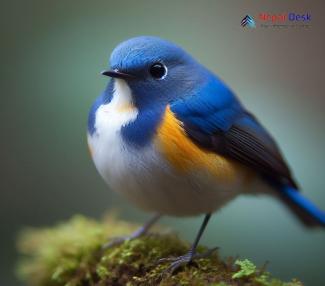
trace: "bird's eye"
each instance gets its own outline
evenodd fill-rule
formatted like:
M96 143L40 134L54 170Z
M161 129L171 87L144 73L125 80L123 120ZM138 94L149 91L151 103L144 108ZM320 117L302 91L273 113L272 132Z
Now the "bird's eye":
M149 70L152 77L156 79L162 79L166 77L167 73L167 67L161 63L154 63L150 68L150 70Z

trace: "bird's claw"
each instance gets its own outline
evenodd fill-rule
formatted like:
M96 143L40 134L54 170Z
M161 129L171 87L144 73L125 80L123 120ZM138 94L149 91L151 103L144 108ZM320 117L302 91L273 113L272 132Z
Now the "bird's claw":
M130 235L128 236L123 236L114 238L105 243L102 247L103 250L117 246L123 244L123 243L131 240L136 239L147 234L149 229L153 226L152 225L162 216L160 214L156 214L145 224L141 227L139 228Z
M208 257L209 256L219 248L217 247L210 249L203 253L196 253L188 252L187 254L177 257L170 257L159 259L157 263L160 264L160 263L171 262L171 264L163 271L162 276L168 275L172 275L175 271L181 267L189 264L193 262L194 260Z
M188 264L193 260L195 256L189 255L191 254L185 254L187 255L180 256L175 258L171 260L169 260L171 263L163 272L162 274L165 275L172 274L179 268Z

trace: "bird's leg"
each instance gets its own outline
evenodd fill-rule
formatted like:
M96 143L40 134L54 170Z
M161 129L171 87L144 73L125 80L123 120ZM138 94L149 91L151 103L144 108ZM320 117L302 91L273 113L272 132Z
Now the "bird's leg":
M214 252L217 248L214 248L206 252L201 254L197 254L196 251L197 246L202 235L206 227L211 216L211 214L210 213L205 215L203 222L200 228L195 240L187 254L177 257L165 258L161 259L158 261L159 263L166 262L171 262L171 265L165 270L163 274L167 274L168 273L172 274L174 271L180 267L190 263L195 259L203 258L208 256Z
M145 235L154 224L159 220L162 215L160 214L156 214L148 221L142 226L132 233L131 235L127 236L117 237L112 239L103 245L102 248L105 249L121 244L126 241L138 238L141 236Z

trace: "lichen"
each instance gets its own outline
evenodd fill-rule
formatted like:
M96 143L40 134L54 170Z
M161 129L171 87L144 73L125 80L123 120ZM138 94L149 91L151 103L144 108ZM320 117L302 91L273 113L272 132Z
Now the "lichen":
M181 269L172 275L163 275L164 270L168 267L168 263L157 263L160 258L183 255L188 249L190 244L182 240L172 233L153 233L138 239L127 241L120 245L102 251L102 246L108 239L129 233L138 226L121 220L111 215L101 222L80 216L76 216L68 221L51 228L35 229L30 228L22 231L18 241L18 248L21 256L17 269L18 276L29 286L56 286L60 285L71 286L114 285L118 286L123 285L131 286L152 285L170 286L174 285L189 286L198 286L202 285L219 286L239 285L252 286L303 286L299 281L293 280L287 283L271 278L270 274L258 268L248 260L220 259L216 251L210 257L200 259ZM208 249L201 245L197 251L203 252Z

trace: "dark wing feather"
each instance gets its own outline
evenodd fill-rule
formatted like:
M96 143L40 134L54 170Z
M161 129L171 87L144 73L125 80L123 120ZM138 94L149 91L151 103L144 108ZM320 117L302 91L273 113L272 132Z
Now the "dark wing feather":
M217 131L212 134L208 134L198 128L193 124L184 122L184 127L187 133L196 143L202 147L236 160L253 169L262 175L276 183L287 184L297 189L297 185L293 179L290 171L279 150L276 143L261 125L252 115L247 112L245 112L236 120L235 120L227 132L221 132Z
M220 136L224 137L226 149L224 150L226 155L232 158L234 158L246 165L253 168L263 174L277 182L291 185L292 187L297 188L297 186L293 179L290 171L279 150L279 149L273 139L267 134L265 130L250 114L246 114L242 119L237 122L235 122L228 132Z

